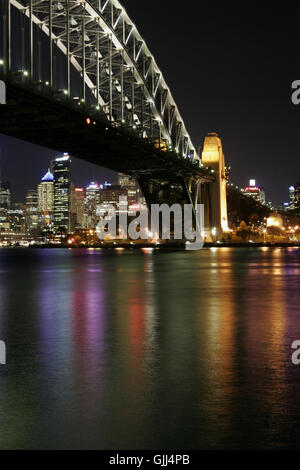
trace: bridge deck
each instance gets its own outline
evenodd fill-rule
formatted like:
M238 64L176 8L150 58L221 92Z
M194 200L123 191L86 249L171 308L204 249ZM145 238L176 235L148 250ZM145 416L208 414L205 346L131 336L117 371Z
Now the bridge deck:
M173 151L165 151L155 148L154 143L139 137L138 131L121 126L117 127L109 124L99 113L93 113L81 106L76 107L74 103L67 99L54 97L50 93L46 95L41 93L35 87L26 87L12 83L7 83L7 105L0 105L0 133L43 146L59 152L68 152L73 156L110 169L137 177L144 176L155 178L171 180L178 177L200 179L204 181L213 181L214 177L210 170L199 166L199 162L194 162L179 156ZM85 123L88 116L91 120L91 124Z

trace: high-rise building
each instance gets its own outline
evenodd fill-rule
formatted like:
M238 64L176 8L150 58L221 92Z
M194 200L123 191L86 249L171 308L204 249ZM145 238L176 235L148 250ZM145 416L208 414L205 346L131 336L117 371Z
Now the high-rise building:
M71 210L71 211L74 218L73 227L71 228L85 228L86 224L85 200L84 192L84 189L85 188L72 186Z
M243 192L245 196L251 197L261 204L265 204L266 200L265 193L264 189L256 185L256 180L252 179L249 182L249 186L246 187L242 189L242 193Z
M42 228L48 227L50 228L53 221L54 196L54 177L52 173L51 173L49 168L47 173L43 177L40 184L39 184L37 189L38 197L38 206L39 222Z
M135 180L134 178L128 175L121 173L119 173L118 176L118 182L121 187L125 187L134 186L136 185Z
M100 201L100 194L101 186L96 182L91 182L85 189L85 200L87 205L90 201L95 201L97 205Z
M10 231L11 223L11 219L8 214L8 210L10 209L11 205L11 198L10 183L6 182L3 181L2 176L2 169L1 160L0 163L0 232L3 233L3 232L7 233Z
M0 208L7 210L10 208L11 204L11 196L10 183L0 181Z
M10 220L8 216L7 211L6 209L0 208L0 233L4 231L8 231L10 227Z
M294 186L290 186L289 191L289 208L290 210L294 210L295 208L295 188Z
M29 189L26 194L26 224L27 230L31 233L35 232L38 228L38 197L37 190L33 189Z
M64 155L55 159L52 164L54 180L54 200L53 217L54 227L56 230L60 230L64 229L66 232L70 232L71 198L71 161L70 156L65 152Z
M13 203L10 208L7 212L9 218L11 231L15 234L21 234L25 235L26 229L26 205L22 203Z
M85 210L87 219L86 220L87 227L95 227L97 223L98 218L97 217L97 207L100 203L100 194L102 186L101 186L96 182L92 182L85 188Z
M295 187L295 189L294 196L295 194L294 201L294 209L298 212L300 212L300 183L299 181Z
M10 183L6 182L3 180L2 171L2 163L0 159L0 209L8 210L10 208L11 204L11 196ZM1 150L0 153L1 155Z
M113 206L118 209L119 205L119 198L122 197L127 196L127 190L118 185L110 185L112 186L108 187L102 191L101 192L101 204L107 205L109 204Z
M119 186L120 186L122 190L126 190L127 194L128 206L135 205L139 202L139 195L140 191L137 185L135 178L129 176L121 173L119 173L118 176Z

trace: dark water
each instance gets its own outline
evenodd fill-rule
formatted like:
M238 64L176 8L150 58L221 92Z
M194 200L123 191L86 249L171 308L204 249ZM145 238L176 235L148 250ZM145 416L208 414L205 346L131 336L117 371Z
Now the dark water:
M161 449L283 448L300 447L300 367L291 365L291 343L300 337L300 249L256 249L205 249L199 252L60 250L0 250L0 339L5 340L8 350L6 366L0 366L0 448Z

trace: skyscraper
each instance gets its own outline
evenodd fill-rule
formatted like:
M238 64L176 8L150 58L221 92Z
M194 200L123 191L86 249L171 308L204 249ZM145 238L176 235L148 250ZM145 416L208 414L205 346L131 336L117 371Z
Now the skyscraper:
M294 186L290 186L289 191L289 209L294 210L295 208L295 188Z
M97 204L99 203L100 199L100 190L101 188L97 182L92 182L86 187L85 192L85 197L86 203L87 203L92 200L95 200Z
M12 205L11 203L11 208L7 211L10 222L10 228L13 234L21 234L25 235L26 229L26 205L22 203L13 203Z
M0 233L1 232L7 230L9 230L10 226L10 224L8 216L8 210L10 207L11 200L10 193L10 188L7 184L3 184L2 175L2 163L0 158ZM1 149L0 151L0 156L1 158Z
M123 187L134 186L136 185L135 180L135 179L130 176L127 175L122 173L119 173L118 176L118 181L120 186Z
M37 190L33 189L29 189L26 194L26 226L29 233L32 233L38 229L38 197Z
M118 185L111 185L103 190L102 192L101 190L101 204L105 205L109 205L107 204L114 206L118 210L119 206L120 197L124 197L127 196L127 190Z
M51 174L50 169L48 171L41 180L41 182L38 186L37 190L38 196L38 207L39 221L42 228L51 226L53 219L54 194L54 177L52 173Z
M139 195L140 191L138 187L137 188L137 183L135 179L134 178L119 172L118 176L119 184L121 188L126 190L127 194L128 206L134 205L138 203L139 201Z
M87 223L88 227L95 227L97 223L97 205L100 204L100 194L101 188L98 183L94 182L92 182L86 187L85 192L85 209L87 216Z
M298 213L300 213L300 183L299 181L295 187L294 208Z
M74 217L74 223L72 228L84 228L86 225L85 201L84 194L84 188L80 187L74 187L76 186L72 187L72 188L71 211Z
M242 191L246 196L251 197L261 204L265 204L266 200L265 192L263 188L257 186L256 184L256 180L252 179L249 182L249 186L242 189Z
M6 211L10 209L11 203L11 198L10 183L6 182L3 179L2 170L2 166L1 157L0 160L0 209L2 209ZM1 149L0 151L0 158L1 156Z
M0 181L0 208L7 210L10 209L11 203L11 196L10 185L9 183Z
M55 159L52 164L53 168L54 182L54 209L53 211L54 227L57 231L63 229L67 232L71 231L70 230L71 187L70 168L71 160L69 155L65 152L64 155Z

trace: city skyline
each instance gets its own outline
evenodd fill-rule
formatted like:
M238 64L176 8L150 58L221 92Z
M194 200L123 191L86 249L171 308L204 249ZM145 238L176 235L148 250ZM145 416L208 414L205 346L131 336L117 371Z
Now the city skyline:
M51 161L64 153L55 151L14 139L8 136L0 135L0 168L2 181L11 183L11 192L12 202L20 202L25 200L26 192L30 189L34 189L38 184L36 178L41 167L40 176L47 172ZM93 181L100 184L109 181L113 184L118 184L118 174L113 171L71 156L72 160L72 182L75 186L86 187ZM285 188L281 188L282 198L273 200L269 196L272 191L268 192L262 178L247 174L241 184L240 188L246 188L249 181L254 179L259 187L263 188L266 194L266 202L270 202L274 207L279 208L289 201L290 196L289 191L290 187L296 186L299 182L300 176L295 178ZM19 156L13 153L13 159L10 153L13 145L17 152L20 147L31 152L27 155L27 161L20 160ZM16 166L26 168L29 163L32 171L26 174L26 178L24 181L24 170L16 171ZM230 173L234 174L234 168L230 167Z
M117 173L117 183L100 180L96 181L89 176L88 181L82 185L74 184L73 171L73 158L65 152L53 156L47 162L47 170L40 174L39 182L26 190L25 201L14 201L11 182L3 179L1 167L0 189L1 229L2 246L17 243L23 246L68 244L68 246L82 246L91 245L96 246L100 243L96 235L98 224L110 207L114 207L117 218L123 212L121 198L127 197L126 214L131 218L145 208L147 203L136 180L130 176L123 173ZM203 225L204 240L213 242L258 243L274 242L293 243L299 240L299 198L300 184L289 187L289 203L282 204L279 212L267 201L264 189L252 178L244 188L237 187L231 180L231 167L226 167L221 139L214 133L209 133L205 140L202 156L202 167L211 166L210 173L218 174L217 183L214 187L214 193L203 193L205 206L207 197L211 197L215 203L211 227ZM146 231L150 245L158 240L150 234L158 232L149 225ZM119 235L127 233L125 227L119 228L114 237L115 244L119 239ZM108 235L104 230L104 238L108 236L107 240L112 240L112 235ZM154 206L150 204L149 208L151 213Z
M0 134L0 160L2 179L11 183L11 190L14 203L24 201L27 189L32 189L40 182L40 178L47 172L51 161L63 153L43 148L37 145L32 145ZM117 183L118 178L117 173L71 156L72 158L72 173L73 181L76 186L86 186L92 181L96 181L101 182L107 180ZM20 158L21 152L26 155L26 161ZM29 165L30 171L27 170Z
M93 244L97 244L96 228L100 219L99 212L101 207L105 212L110 207L115 207L118 214L120 210L120 197L125 198L128 202L127 214L130 216L134 210L145 206L145 201L135 179L122 173L117 174L117 185L107 181L96 181L89 178L88 182L81 186L74 184L73 175L73 158L65 151L48 160L47 170L43 172L38 184L34 184L31 188L27 188L24 200L14 201L11 181L3 180L3 172L1 167L0 186L0 247L16 245L26 246L39 245L55 245L63 243L70 245L76 243L82 246Z

